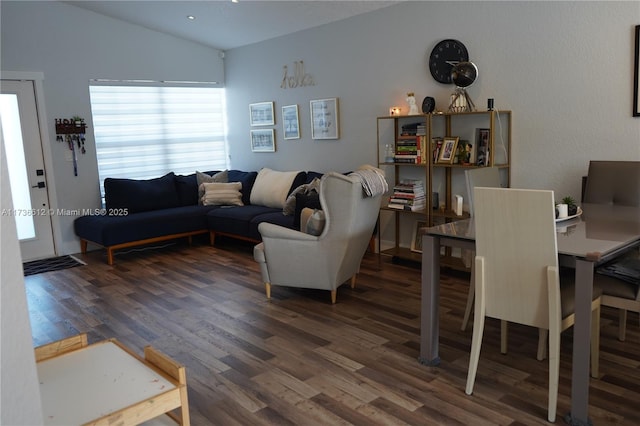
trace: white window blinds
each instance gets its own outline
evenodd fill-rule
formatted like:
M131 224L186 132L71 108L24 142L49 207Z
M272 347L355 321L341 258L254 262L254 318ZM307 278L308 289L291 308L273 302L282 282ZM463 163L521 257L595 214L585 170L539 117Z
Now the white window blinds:
M190 174L196 171L222 170L228 168L225 129L225 110L224 89L208 87L184 87L121 85L97 85L91 84L90 93L101 194L104 198L103 182L106 177L138 179L146 179L159 177L171 171L177 174Z

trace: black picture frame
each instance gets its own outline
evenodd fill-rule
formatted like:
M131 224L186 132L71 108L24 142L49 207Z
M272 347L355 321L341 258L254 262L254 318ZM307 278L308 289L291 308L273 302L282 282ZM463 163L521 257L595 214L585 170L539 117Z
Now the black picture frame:
M634 84L633 107L633 117L640 117L640 98L639 94L640 88L640 25L635 25L635 42L634 75Z

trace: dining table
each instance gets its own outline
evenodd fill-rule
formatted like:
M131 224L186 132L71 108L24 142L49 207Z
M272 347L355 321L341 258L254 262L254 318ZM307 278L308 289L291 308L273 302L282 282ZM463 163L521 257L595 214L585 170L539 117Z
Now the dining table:
M566 220L556 220L558 260L560 265L575 269L575 322L573 336L571 387L571 407L564 420L571 425L586 425L591 423L588 417L590 336L591 322L591 304L593 292L593 278L596 268L640 246L640 208L606 204L583 204L575 216ZM475 250L475 227L473 217L466 219L444 223L436 226L421 228L422 240L421 296L420 363L435 367L440 364L439 349L439 293L441 246ZM523 228L528 223L522 223Z

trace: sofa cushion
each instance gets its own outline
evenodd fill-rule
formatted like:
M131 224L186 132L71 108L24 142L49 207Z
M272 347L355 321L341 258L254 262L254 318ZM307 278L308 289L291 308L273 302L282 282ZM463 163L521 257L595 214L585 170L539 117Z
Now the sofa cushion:
M258 173L255 171L245 172L247 171L233 170L228 170L228 182L242 182L242 198L243 204L247 205L250 204L250 194Z
M141 180L114 178L106 178L104 181L106 210L128 209L129 214L154 210L176 207L180 206L180 200L176 186L174 173L171 172L161 177L147 180Z
M198 203L198 188L195 173L188 175L175 175L175 182L176 188L180 202L180 206L195 205Z
M243 185L239 182L221 183L219 182L204 182L199 187L205 192L200 201L202 205L231 205L242 206L242 195L240 191Z
M124 216L84 216L77 218L74 222L74 228L76 235L83 239L107 246L169 235L202 230L207 231L207 212L220 208L215 206L204 206L192 205L137 213Z
M258 240L260 236L250 232L250 224L253 218L264 213L271 213L276 212L282 215L281 210L257 205L247 205L243 206L230 206L220 207L207 213L207 219L209 230L216 232L223 232L236 235L248 237Z
M261 205L274 208L283 208L288 194L290 193L294 181L300 172L298 171L287 172L277 171L268 168L264 168L259 171L251 192L250 198L251 204L257 205Z
M261 235L258 229L258 225L263 222L270 223L289 228L293 229L293 216L291 215L288 216L283 214L281 210L274 209L273 211L260 214L251 219L249 226L249 233L254 239L258 240L262 239Z

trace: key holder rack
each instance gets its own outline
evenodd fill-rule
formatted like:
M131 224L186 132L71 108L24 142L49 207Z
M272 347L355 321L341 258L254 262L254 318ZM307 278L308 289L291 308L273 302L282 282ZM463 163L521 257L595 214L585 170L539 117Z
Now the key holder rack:
M72 152L72 157L74 172L74 176L78 176L77 149L83 154L86 154L85 141L86 124L83 118L75 116L70 119L55 119L56 133L56 142L66 142L69 148Z

